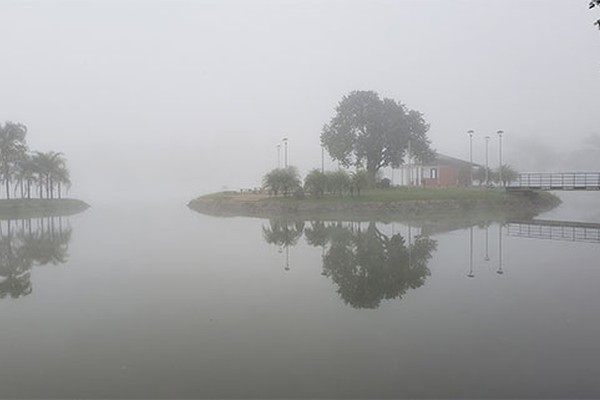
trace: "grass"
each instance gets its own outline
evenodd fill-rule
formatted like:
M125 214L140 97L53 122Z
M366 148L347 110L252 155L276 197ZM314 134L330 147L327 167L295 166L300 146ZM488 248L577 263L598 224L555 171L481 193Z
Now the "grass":
M0 199L0 219L27 218L56 215L66 215L83 211L90 206L82 201L74 199Z
M323 202L387 202L406 201L429 200L468 200L466 199L498 200L506 198L511 195L502 190L482 188L478 187L460 188L453 187L443 188L401 187L396 188L382 189L373 189L361 192L360 196L338 195L328 194L322 197L315 197L307 194L304 198L298 198L294 196L270 196L266 199L291 202L296 201ZM234 199L244 197L264 197L264 194L253 194L234 192L220 192L207 195L200 197L203 199Z

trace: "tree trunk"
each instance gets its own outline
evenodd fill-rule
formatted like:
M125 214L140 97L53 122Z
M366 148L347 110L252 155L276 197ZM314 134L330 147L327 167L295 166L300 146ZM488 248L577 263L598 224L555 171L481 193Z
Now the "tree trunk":
M7 199L10 199L10 195L9 180L7 176L5 182L7 183L5 184L6 192Z

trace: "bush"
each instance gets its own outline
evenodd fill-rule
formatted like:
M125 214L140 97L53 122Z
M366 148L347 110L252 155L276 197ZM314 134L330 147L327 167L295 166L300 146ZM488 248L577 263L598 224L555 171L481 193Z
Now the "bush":
M327 189L330 193L342 195L346 192L349 192L352 185L352 181L349 175L346 171L340 169L334 172L326 172L327 182Z
M296 168L291 166L286 168L278 168L271 171L263 177L263 186L272 194L276 195L279 193L283 193L285 197L289 193L293 193L297 189L301 187L301 182Z
M308 192L315 196L320 197L324 194L327 188L327 176L318 169L312 169L307 175L305 179L304 185L304 189Z

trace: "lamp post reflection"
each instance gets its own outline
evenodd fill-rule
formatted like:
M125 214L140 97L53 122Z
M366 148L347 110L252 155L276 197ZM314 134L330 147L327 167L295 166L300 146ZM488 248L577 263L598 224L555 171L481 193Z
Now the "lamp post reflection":
M469 272L466 277L473 278L475 277L473 270L473 227L470 227L469 230L470 234L469 249L470 253L469 264Z
M488 262L489 260L490 262L489 251L489 226L486 226L485 237L485 254L484 261Z
M504 274L503 267L502 262L503 264L503 260L502 258L503 254L502 241L502 224L498 224L498 231L499 251L499 268L498 266L497 274L502 275Z

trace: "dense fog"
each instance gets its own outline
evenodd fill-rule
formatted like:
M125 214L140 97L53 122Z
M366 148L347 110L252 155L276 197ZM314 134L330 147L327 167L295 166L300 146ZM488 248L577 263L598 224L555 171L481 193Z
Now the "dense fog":
M489 164L498 164L498 129L504 130L504 161L523 171L600 170L600 133L597 114L600 89L600 33L593 23L598 17L585 0L539 1L113 1L0 1L0 88L0 121L20 122L28 127L28 143L41 151L62 151L69 161L73 186L71 195L93 203L167 199L182 203L197 195L225 188L235 189L260 186L262 175L277 164L277 146L285 136L289 141L289 162L303 173L320 165L320 132L335 112L336 103L352 90L372 90L422 112L431 126L429 133L433 147L443 154L469 159L468 129L474 130L474 162L484 162L484 136L489 135ZM336 168L337 164L328 160L325 167Z

